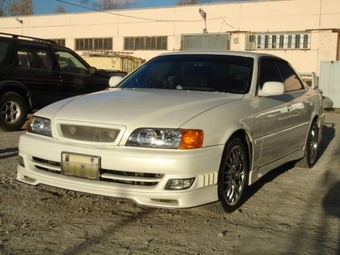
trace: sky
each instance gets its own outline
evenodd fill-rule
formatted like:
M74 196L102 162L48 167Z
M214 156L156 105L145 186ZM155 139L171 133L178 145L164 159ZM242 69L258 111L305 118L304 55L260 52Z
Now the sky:
M32 0L34 7L34 14L50 14L55 12L57 6L63 6L66 11L70 13L73 12L86 12L91 11L100 10L100 4L104 0ZM120 5L120 9L137 8L144 8L161 7L174 6L179 0L110 0ZM201 0L200 3L209 3L228 2L235 1L237 0ZM243 1L239 0L238 1Z

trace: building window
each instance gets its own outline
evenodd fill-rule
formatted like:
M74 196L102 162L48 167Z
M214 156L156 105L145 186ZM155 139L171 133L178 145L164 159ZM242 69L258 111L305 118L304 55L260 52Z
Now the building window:
M303 48L306 49L309 47L309 35L308 34L304 34L303 37Z
M290 33L251 33L246 35L246 50L299 50L297 49L304 50L310 50L310 33L300 33L292 32Z
M298 34L296 35L295 36L295 48L298 49L300 48L300 35Z
M264 46L265 49L268 49L269 45L269 36L267 35L265 35Z
M280 49L284 48L284 35L280 35L279 38L279 47Z
M290 49L292 48L292 35L288 35L288 39L287 48Z
M276 40L277 36L276 35L272 35L272 39L271 46L272 44L272 49L276 49Z
M159 36L161 37L125 37L124 40L124 50L167 50L167 42L168 38L164 36Z
M112 38L81 38L79 39L75 39L75 50L93 51L94 50L112 50Z
M66 46L65 39L49 39L55 42L59 45L64 46Z
M255 35L249 35L248 41L251 43L255 43Z
M259 34L257 37L257 48L256 46L257 49L261 49L261 45L262 45L261 41L261 37ZM253 48L255 49L255 47Z

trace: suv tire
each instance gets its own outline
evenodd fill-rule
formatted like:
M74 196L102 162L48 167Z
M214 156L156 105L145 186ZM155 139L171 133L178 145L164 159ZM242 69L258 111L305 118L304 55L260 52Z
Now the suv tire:
M22 96L15 92L8 92L0 98L0 129L4 131L16 131L21 129L26 121L28 112L26 103Z

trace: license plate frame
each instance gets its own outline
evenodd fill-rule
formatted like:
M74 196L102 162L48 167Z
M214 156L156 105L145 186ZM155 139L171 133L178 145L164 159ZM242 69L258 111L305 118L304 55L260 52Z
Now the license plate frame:
M80 154L69 152L62 152L61 157L61 173L64 175L94 180L98 180L99 178L100 161L100 157L91 155Z

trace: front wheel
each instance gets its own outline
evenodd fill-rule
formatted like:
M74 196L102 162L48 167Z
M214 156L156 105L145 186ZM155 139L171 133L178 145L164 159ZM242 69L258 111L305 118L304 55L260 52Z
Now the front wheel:
M248 155L243 141L237 137L234 138L227 144L223 154L219 171L218 182L218 191L219 203L210 204L215 207L213 208L219 212L223 211L229 213L233 212L240 207L243 201L248 180Z
M14 92L9 92L5 94L0 98L0 129L4 131L17 131L21 129L25 122L27 118L27 107L24 99L18 94Z

